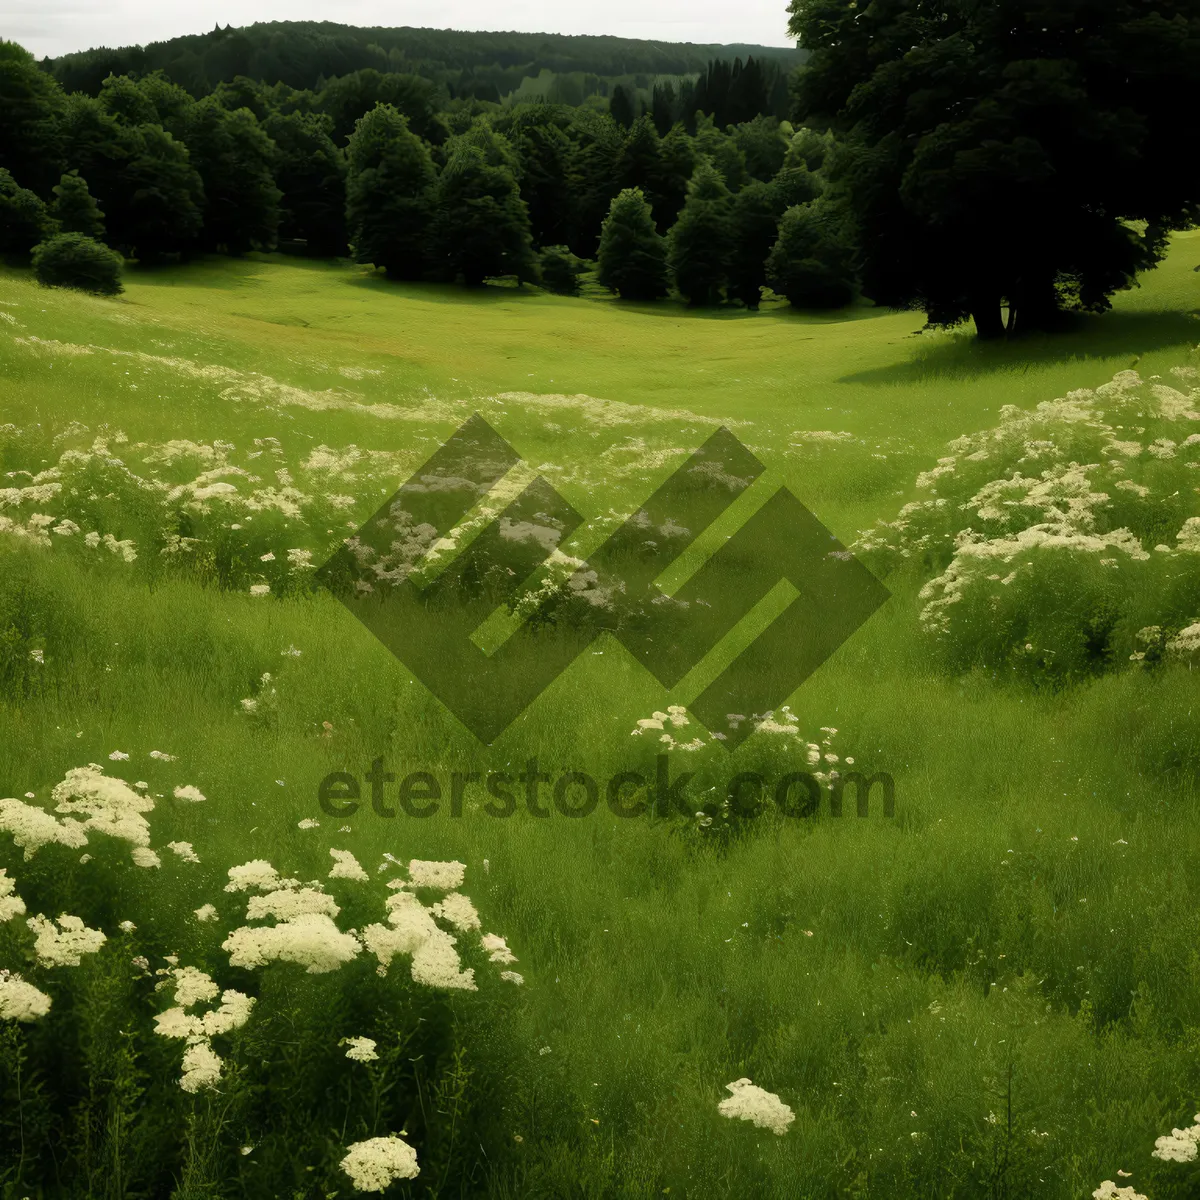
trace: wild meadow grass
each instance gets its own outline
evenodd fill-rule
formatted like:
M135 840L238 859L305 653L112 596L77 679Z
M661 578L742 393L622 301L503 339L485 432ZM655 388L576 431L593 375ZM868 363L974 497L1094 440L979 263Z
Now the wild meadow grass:
M63 492L7 504L0 591L0 795L52 810L51 789L88 762L160 799L146 816L162 868L50 845L29 860L0 832L0 859L28 912L0 926L0 966L35 981L53 1000L46 1023L2 1021L0 1175L7 1196L327 1196L352 1194L347 1145L404 1131L421 1168L390 1195L537 1197L1085 1197L1107 1179L1159 1200L1196 1194L1197 1164L1153 1157L1157 1138L1190 1124L1200 1103L1200 961L1195 942L1200 715L1190 663L1131 664L1065 681L1019 678L987 661L946 664L921 627L922 589L942 567L913 555L890 570L890 600L789 700L797 734L759 731L732 753L711 741L686 750L697 724L633 730L692 695L666 692L613 640L601 637L492 746L482 746L329 594L311 588L285 552L300 547L318 563L476 410L587 519L569 552L585 555L722 422L767 465L762 494L784 482L845 544L925 494L915 483L958 437L998 427L1004 404L1028 409L1134 368L1145 379L1193 361L1196 235L1182 234L1165 263L1110 314L1061 337L994 347L922 332L918 315L860 309L836 319L652 309L498 288L481 295L382 283L356 268L262 258L135 274L115 302L39 289L17 271L0 278L0 498L59 463ZM381 920L383 883L411 860L460 861L483 928L506 937L524 983L511 984L459 930L479 991L432 989L366 961L320 976L289 963L233 968L221 940L244 920L246 896L226 893L227 869L256 859L299 881L318 880L345 910L342 929ZM344 819L321 810L317 788L331 772L434 773L540 770L654 774L661 754L711 816L615 818L603 803L587 818L488 815L483 787L467 788L462 816L380 817L368 801ZM720 789L739 770L776 778L809 767L809 746L895 778L895 817L830 814L827 792L813 818L722 819ZM226 1063L218 1087L188 1093L179 1086L183 1042L154 1035L169 955L256 999L245 1026L211 1041ZM77 967L37 967L25 919L76 912L108 940ZM776 1094L795 1116L782 1135L718 1111L740 1078ZM188 511L196 549L164 553L165 513ZM331 847L353 853L371 883L328 879ZM77 523L78 533L30 536L36 512ZM374 1039L380 1061L347 1061L342 1037ZM135 557L83 539L91 530L131 544ZM195 492L222 480L240 490L234 502ZM174 841L194 847L196 865L160 848Z

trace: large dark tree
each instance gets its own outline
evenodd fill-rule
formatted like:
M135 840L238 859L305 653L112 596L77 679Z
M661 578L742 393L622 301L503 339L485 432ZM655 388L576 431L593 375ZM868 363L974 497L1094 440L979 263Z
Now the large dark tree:
M602 225L612 200L620 189L617 180L617 168L623 146L623 132L610 115L583 108L576 110L567 132L573 143L573 150L570 162L570 189L575 202L577 225L575 234L569 245L574 252L584 258L594 258Z
M205 199L201 240L204 249L239 254L251 249L273 249L278 232L280 192L272 178L277 149L249 109L227 110L212 96L195 105L187 115L182 135L192 160L203 181Z
M354 130L356 121L379 103L388 104L406 117L413 132L435 145L445 139L445 130L438 118L437 89L433 83L416 75L397 73L384 73L368 68L329 80L316 98L320 109L332 118L334 143L341 146Z
M383 103L359 119L347 149L347 228L356 261L383 267L391 278L420 279L429 265L429 243L434 199L433 192L437 177L428 146L409 128L408 119L391 106Z
M0 167L0 255L11 255L23 258L45 237L52 232L53 226L45 205L35 193L20 186L7 169Z
M728 293L731 298L742 301L748 308L757 309L761 299L761 292L766 283L766 260L778 236L779 211L776 193L771 185L754 180L731 198L730 230L731 246L728 273Z
M732 246L732 232L730 214L730 194L720 174L708 159L703 159L697 167L689 185L686 202L668 237L668 261L679 293L694 306L715 304L720 301L726 281Z
M613 201L601 232L598 254L598 282L619 294L622 299L653 300L666 295L668 276L665 239L657 232L649 203L638 188L622 190Z
M344 154L335 147L331 137L332 122L326 115L294 112L287 115L272 113L263 124L263 129L276 145L275 180L281 192L279 236L281 240L305 242L307 253L318 256L342 255L347 252L346 215L346 163Z
M53 79L38 68L31 54L15 43L0 39L0 169L8 170L27 187L44 193L57 180L64 166L55 118L63 106L63 95Z
M564 106L541 103L521 105L494 122L494 128L509 139L520 160L520 191L528 209L534 245L541 247L565 244L571 241L576 229L576 204L570 181L570 168L574 148L567 131L573 114Z
M767 280L773 290L786 296L792 306L802 309L826 310L844 307L854 299L856 288L853 264L853 246L847 233L845 213L838 207L821 198L813 202L788 208L780 221L778 238L766 262Z
M953 324L971 316L981 337L1004 333L1002 306L1008 305L1008 330L1052 327L1063 308L1106 309L1111 295L1162 258L1168 229L1188 226L1200 193L1200 133L1188 118L1200 69L1200 5L1191 0L991 0L893 0L854 5L838 0L792 0L790 30L812 53L795 87L800 118L832 125L846 142L829 168L836 195L856 219L865 294L892 307L922 307L933 324Z
M467 286L480 286L488 276L516 276L520 282L536 280L538 272L537 260L533 253L528 212L518 186L519 161L508 140L482 124L448 142L446 164L438 180L434 241L438 249L438 270L450 279L460 275Z
M102 103L79 94L68 96L57 128L67 158L83 177L105 213L108 243L126 255L150 262L169 254L183 254L194 248L202 221L203 183L190 161L187 147L159 125L127 125L112 115Z

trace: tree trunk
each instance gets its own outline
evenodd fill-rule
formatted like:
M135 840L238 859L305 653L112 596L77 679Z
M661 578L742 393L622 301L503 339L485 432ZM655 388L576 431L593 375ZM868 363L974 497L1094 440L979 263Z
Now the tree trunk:
M970 306L971 316L976 326L977 336L980 340L986 340L1004 337L1005 329L1001 314L999 298L994 296L988 297L976 297L971 300Z

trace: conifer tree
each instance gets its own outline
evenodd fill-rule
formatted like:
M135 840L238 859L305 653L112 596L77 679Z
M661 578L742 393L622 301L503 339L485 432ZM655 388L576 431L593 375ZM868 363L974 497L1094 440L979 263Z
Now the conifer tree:
M668 236L668 260L678 291L694 306L718 304L727 281L732 239L729 191L719 173L709 160L703 159L694 172L683 209Z
M75 169L62 176L60 182L53 189L56 198L52 207L52 214L58 223L59 231L63 233L77 233L98 241L103 241L105 233L104 216L89 190L86 182Z
M650 206L640 188L623 189L612 202L602 228L598 256L598 281L625 299L651 300L666 296L668 276L665 239L657 232Z

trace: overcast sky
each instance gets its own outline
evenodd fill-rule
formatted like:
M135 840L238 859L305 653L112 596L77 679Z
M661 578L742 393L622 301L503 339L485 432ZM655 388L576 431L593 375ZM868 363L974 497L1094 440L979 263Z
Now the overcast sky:
M484 30L602 34L667 41L707 43L745 43L778 46L795 45L786 35L788 0L639 0L505 0L504 4L479 0L408 0L400 4L377 0L195 0L178 4L165 0L0 0L0 36L22 43L39 58L93 47L139 44L211 30L216 23L238 26L273 20L327 20L362 26L405 26Z

